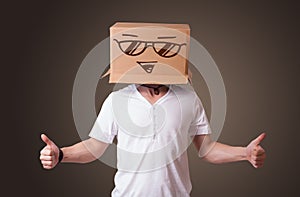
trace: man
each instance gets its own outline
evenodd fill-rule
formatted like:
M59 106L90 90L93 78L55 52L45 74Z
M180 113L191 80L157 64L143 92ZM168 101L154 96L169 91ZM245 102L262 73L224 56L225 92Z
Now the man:
M192 141L199 152L199 156L210 163L221 163L241 161L248 161L256 168L262 167L265 159L265 150L259 145L265 136L264 132L245 147L230 146L211 140L211 130L204 109L198 96L189 85L175 85L186 83L186 65L186 47L189 42L188 38L189 30L186 25L170 25L163 29L157 28L165 25L141 24L123 24L117 24L116 30L112 30L113 39L111 39L112 56L117 60L111 64L112 69L111 78L114 82L133 83L122 89L111 93L103 104L97 119L90 133L90 138L68 147L59 148L45 135L40 136L46 145L41 151L40 159L44 169L52 169L60 162L87 163L93 161L102 156L109 144L113 143L113 139L117 139L117 162L118 170L115 176L115 186L111 196L189 196L192 188L189 173L187 154L187 148ZM119 29L124 27L128 29L125 33ZM149 46L154 49L148 50ZM172 43L168 39L173 39Z
M265 159L265 151L260 145L266 134L262 134L255 139L246 147L236 147L214 142L209 139L210 132L208 123L202 106L197 97L193 93L183 89L177 89L173 86L169 87L163 86L159 88L159 93L155 92L156 84L149 87L132 85L119 91L122 96L129 95L131 99L136 99L140 95L140 99L144 98L150 106L160 105L164 106L170 103L174 106L173 101L178 102L175 94L179 95L183 90L185 97L190 97L191 101L195 100L195 104L189 106L197 109L193 116L189 116L190 121L196 120L193 129L193 133L188 136L193 136L193 142L202 158L207 161L213 163L221 163L247 160L256 168L262 167ZM122 165L118 165L124 169L119 169L115 177L115 182L116 186L112 193L112 196L145 196L150 193L153 196L188 196L191 191L191 184L189 178L189 173L187 160L186 149L182 149L169 161L164 164L160 163L158 167L148 165L141 170L141 167L128 158L118 162L131 164L130 166ZM119 150L133 151L124 144L138 150L143 149L143 154L148 154L147 148L151 143L159 141L159 136L164 136L165 131L161 131L154 140L154 135L145 138L135 136L128 139L125 132L122 132L120 128L113 128L118 126L116 121L111 120L113 113L110 107L113 101L112 94L106 100L103 105L97 120L90 134L91 138L69 147L62 148L63 156L61 162L87 163L95 160L101 156L112 141L114 136L118 136L118 144L121 144ZM45 169L52 169L59 163L59 148L47 136L43 134L41 139L47 144L41 152L40 160ZM185 136L176 137L175 141L180 140ZM165 128L166 132L170 131L170 128ZM171 135L170 141L174 140ZM175 119L172 117L168 116L168 118ZM139 160L141 163L146 161ZM164 103L161 99L165 99ZM171 109L167 107L165 109Z

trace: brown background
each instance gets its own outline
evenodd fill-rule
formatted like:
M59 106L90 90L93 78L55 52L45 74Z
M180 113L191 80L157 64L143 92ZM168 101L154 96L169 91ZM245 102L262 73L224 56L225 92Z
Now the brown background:
M219 141L237 145L245 145L262 131L267 131L267 137L263 143L268 155L264 168L256 170L245 162L217 165L209 164L197 159L194 148L190 148L190 169L193 186L192 196L299 196L299 150L298 146L299 132L299 6L296 0L277 4L272 1L261 1L244 3L223 1L213 3L208 1L152 1L108 1L76 2L21 1L3 5L1 14L2 54L1 75L2 87L2 142L1 159L2 181L1 192L8 192L10 196L109 196L113 186L114 169L98 161L86 165L74 164L64 164L51 171L43 170L38 160L39 152L43 145L39 137L42 132L46 133L60 146L70 145L80 140L75 128L72 113L72 88L76 73L83 59L94 46L108 36L108 27L117 21L189 23L194 37L208 50L218 65L224 80L227 92L228 107L225 125ZM112 87L105 84L105 78L97 90L97 110ZM201 98L210 114L210 102L205 84L198 83L196 88L202 91Z

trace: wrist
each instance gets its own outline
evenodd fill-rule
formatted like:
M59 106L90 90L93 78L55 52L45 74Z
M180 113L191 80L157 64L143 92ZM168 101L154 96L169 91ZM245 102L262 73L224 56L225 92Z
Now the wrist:
M251 149L247 146L243 149L245 149L245 160L250 162L251 156Z
M247 147L242 147L242 156L243 160L248 160L247 151Z

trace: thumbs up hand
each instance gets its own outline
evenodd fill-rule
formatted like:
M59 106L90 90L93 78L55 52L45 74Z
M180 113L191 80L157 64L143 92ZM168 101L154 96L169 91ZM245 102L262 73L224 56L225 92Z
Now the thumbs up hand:
M57 165L59 157L59 149L54 142L52 142L44 133L43 135L42 133L41 138L46 144L46 145L40 152L40 159L41 163L45 169L51 169L55 167Z
M260 135L255 139L250 142L246 149L247 159L253 166L253 167L258 168L262 167L264 163L264 161L266 157L265 151L260 145L261 141L262 142L266 135L267 134L263 133Z

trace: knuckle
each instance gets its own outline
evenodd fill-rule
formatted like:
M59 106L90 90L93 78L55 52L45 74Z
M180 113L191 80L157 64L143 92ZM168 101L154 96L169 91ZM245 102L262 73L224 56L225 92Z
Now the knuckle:
M46 151L46 149L44 147L40 152L41 155L44 155Z
M42 155L48 155L49 153L49 151L47 150L43 150L42 153Z
M46 165L50 165L50 161L46 161L44 160L43 159L42 164Z

